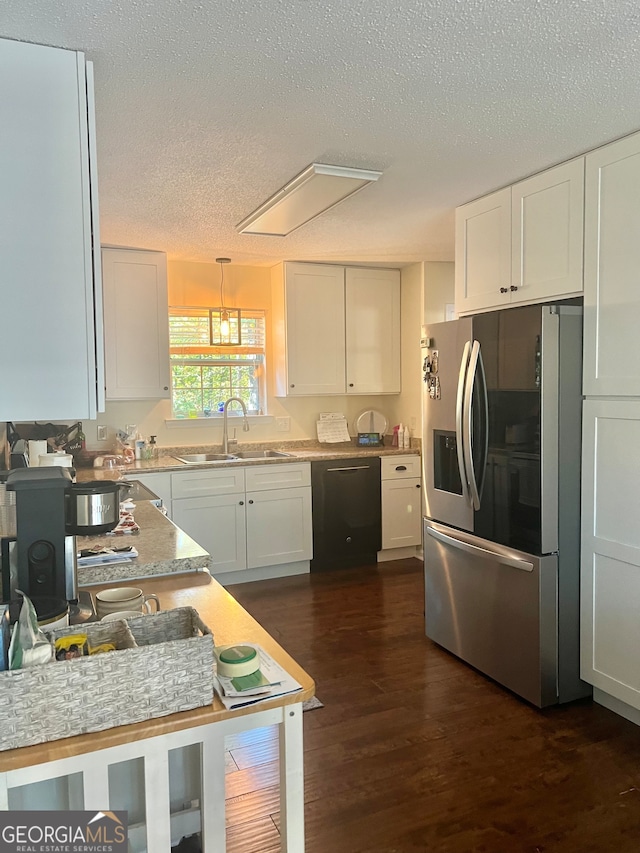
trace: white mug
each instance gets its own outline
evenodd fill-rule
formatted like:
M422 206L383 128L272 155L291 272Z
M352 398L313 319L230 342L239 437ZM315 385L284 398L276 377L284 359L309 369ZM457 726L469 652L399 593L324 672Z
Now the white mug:
M111 622L121 620L126 620L134 618L138 618L148 614L135 610L123 610L110 613L102 617L101 622Z
M141 589L128 587L106 589L95 594L97 615L99 620L108 614L125 611L136 611L140 613L152 613L149 601L155 601L155 613L160 610L159 598L155 595L145 595Z

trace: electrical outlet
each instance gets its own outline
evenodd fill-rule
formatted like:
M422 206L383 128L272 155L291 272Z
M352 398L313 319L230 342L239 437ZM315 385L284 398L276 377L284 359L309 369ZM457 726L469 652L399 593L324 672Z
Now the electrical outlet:
M97 425L97 441L106 441L108 437L108 426L104 425Z
M290 431L290 417L276 417L275 422L276 430L284 432Z
M416 428L417 430L417 418L413 415L410 419L410 428L411 432L415 434Z

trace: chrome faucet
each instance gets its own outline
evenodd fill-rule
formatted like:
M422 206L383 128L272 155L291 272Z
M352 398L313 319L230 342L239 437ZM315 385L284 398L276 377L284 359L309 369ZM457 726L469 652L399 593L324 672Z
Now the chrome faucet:
M237 444L237 440L235 437L235 429L234 431L234 439L228 439L228 420L227 411L229 404L235 401L239 403L242 408L243 414L243 431L249 431L249 423L247 417L247 411L244 403L239 397L232 397L225 401L223 408L223 453L227 454L228 452L230 443Z

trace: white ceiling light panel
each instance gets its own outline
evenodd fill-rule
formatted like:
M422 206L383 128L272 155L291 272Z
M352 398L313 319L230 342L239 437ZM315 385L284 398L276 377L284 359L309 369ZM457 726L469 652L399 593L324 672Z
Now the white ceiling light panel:
M258 235L285 236L336 205L371 182L378 180L383 172L322 164L312 163L252 213L238 224L237 229L240 233Z

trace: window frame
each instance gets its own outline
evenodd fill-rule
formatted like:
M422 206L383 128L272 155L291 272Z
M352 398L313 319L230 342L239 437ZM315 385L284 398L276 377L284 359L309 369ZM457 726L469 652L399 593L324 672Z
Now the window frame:
M194 328L194 336L203 333L205 327L210 330L210 312L218 309L207 306L175 306L169 306L170 370L170 382L172 418L177 420L218 417L223 413L213 409L199 409L186 412L177 411L175 407L176 388L173 369L174 365L180 365L204 368L208 367L241 368L253 367L256 382L254 387L258 400L258 408L247 408L250 416L264 415L266 408L266 310L242 308L241 322L248 324L256 320L260 322L256 333L242 331L242 340L246 342L239 346L231 345L209 345L195 342L173 343L171 318L176 317L196 317L207 321L200 329ZM243 389L234 390L230 376L229 391L225 391L225 399L234 396L243 397ZM207 388L202 384L202 369L200 385L193 386L193 390L200 394L201 402ZM256 356L255 361L242 359L242 356Z

